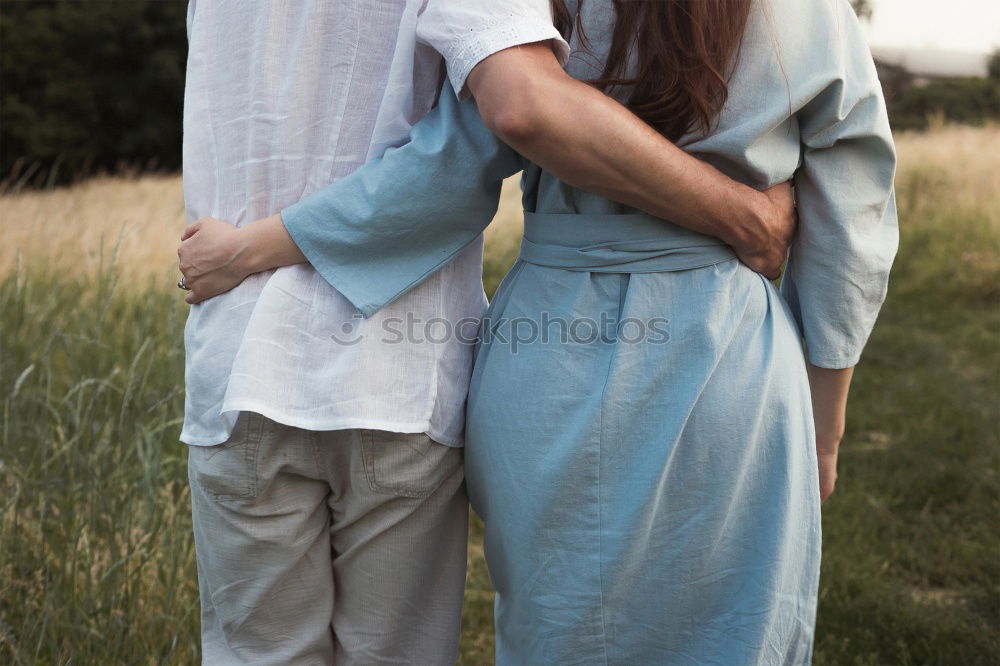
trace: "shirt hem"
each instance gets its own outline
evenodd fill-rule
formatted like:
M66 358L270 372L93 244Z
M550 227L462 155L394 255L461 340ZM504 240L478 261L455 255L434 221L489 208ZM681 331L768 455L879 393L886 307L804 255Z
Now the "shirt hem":
M433 428L428 420L414 421L388 421L364 418L339 418L328 421L320 421L314 422L291 418L264 404L242 401L227 406L221 413L236 411L252 411L283 425L316 431L362 429L370 429L409 434L424 433L436 442L451 448L464 448L464 439L460 437L449 437ZM194 437L181 432L180 442L192 446L213 446L223 443L230 437L229 433L218 436Z
M807 346L807 357L811 365L818 367L828 369L847 369L857 366L860 360L861 352L849 355L833 356L816 355L808 354L808 344Z

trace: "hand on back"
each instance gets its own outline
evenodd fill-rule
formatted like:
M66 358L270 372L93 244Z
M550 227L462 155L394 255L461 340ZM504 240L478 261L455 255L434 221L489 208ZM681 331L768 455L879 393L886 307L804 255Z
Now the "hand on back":
M740 246L734 246L738 256L746 265L770 279L777 279L781 274L781 267L785 260L797 227L798 219L791 184L785 182L774 186L763 192L766 200L759 221L750 238Z

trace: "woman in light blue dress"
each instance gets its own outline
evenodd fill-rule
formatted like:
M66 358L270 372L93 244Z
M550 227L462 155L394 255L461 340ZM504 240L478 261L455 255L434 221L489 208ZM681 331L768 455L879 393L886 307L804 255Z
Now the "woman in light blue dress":
M485 551L496 596L497 663L518 666L553 664L805 664L811 660L821 547L819 475L809 374L855 366L882 302L898 238L892 187L895 155L876 74L851 8L844 0L766 0L752 4L725 103L710 129L688 131L677 144L758 190L794 178L801 223L779 291L721 242L568 185L529 163L522 180L525 228L520 258L500 285L482 327L467 409L466 472L472 505L485 522ZM292 239L325 278L367 315L393 299L445 262L480 232L483 223L447 215L460 201L497 195L474 190L522 165L490 141L474 111L445 91L437 108L406 145L280 214ZM567 8L578 17L568 71L577 79L599 77L612 40L615 13L607 4L589 1ZM440 154L469 185L407 209L410 192L440 186L425 163Z

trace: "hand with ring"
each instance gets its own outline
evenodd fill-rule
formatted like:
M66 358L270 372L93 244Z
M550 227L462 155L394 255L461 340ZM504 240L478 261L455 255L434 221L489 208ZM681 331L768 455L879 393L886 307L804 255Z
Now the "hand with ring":
M178 250L179 266L182 276L177 283L178 288L187 291L185 302L193 304L229 290L241 283L248 275L256 270L247 262L246 243L248 234L230 223L210 217L205 217L190 225L184 230Z

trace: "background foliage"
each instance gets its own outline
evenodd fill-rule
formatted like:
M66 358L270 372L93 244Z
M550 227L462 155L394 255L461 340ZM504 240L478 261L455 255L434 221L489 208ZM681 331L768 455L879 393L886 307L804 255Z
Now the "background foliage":
M183 89L187 46L185 20L187 3L183 0L128 0L112 2L52 1L7 2L0 4L0 177L23 179L32 184L63 183L98 170L116 171L125 168L177 170L180 166Z
M183 88L187 45L185 21L187 0L122 0L108 3L79 0L6 2L0 4L0 180L32 186L67 183L100 170L175 170L180 167ZM978 123L1000 116L1000 64L994 56L992 79L960 79L935 82L925 88L910 88L889 100L894 129L926 128L929 117L941 116L950 121ZM852 0L861 17L871 13L871 5L865 0Z
M950 78L934 80L923 86L908 87L897 99L889 99L890 119L894 130L909 129L925 129L935 119L968 124L981 124L985 121L1000 116L1000 74L985 78Z

